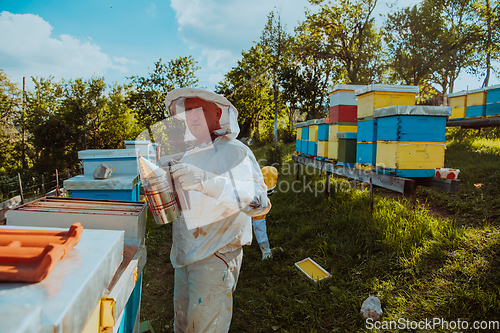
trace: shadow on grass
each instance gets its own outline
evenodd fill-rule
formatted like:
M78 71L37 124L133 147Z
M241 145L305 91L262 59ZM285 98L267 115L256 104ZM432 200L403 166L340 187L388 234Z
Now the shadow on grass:
M449 193L421 187L418 188L417 195L420 200L431 207L442 211L454 218L461 225L484 225L491 224L500 225L500 168L500 152L494 147L482 146L470 140L466 140L461 143L454 141L447 145L445 167L460 169L459 179L460 183L460 189L458 193Z

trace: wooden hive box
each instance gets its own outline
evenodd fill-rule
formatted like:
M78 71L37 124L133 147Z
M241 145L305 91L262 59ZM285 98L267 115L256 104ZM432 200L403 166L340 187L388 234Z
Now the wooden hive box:
M357 123L337 123L335 124L329 124L329 141L332 142L338 142L337 133L342 132L357 132Z
M323 118L318 120L318 141L328 141L329 131L329 125L327 121L327 118Z
M486 116L486 106L487 92L484 88L477 89L468 91L466 104L467 102L466 113L466 118L480 118Z
M335 141L329 141L328 144L328 153L327 157L330 159L338 160L338 153L339 143L338 139Z
M485 116L490 117L498 117L500 114L500 84L498 85L497 85L486 88L487 96L486 103Z
M486 100L486 104L495 103L500 103L500 84L492 86L486 88L486 93L487 95Z
M320 157L328 157L328 141L318 141L317 156Z
M300 127L296 129L296 140L301 140L302 138L302 127Z
M355 94L355 90L364 87L363 85L355 85L339 84L331 88L329 92L330 94L329 123L348 122L357 122L357 98Z
M413 141L436 142L445 142L446 138L446 121L448 116L451 115L451 107L433 106L417 106L394 106L377 109L374 112L374 116L377 120L377 141Z
M394 141L378 141L377 146L376 163L378 172L391 174L404 177L433 177L435 172L435 168L444 168L445 144L436 142L416 142Z
M420 88L416 86L386 85L375 84L366 86L355 91L356 96L358 96L358 119L362 119L368 117L373 117L373 113L375 109L396 105L414 105L416 96L419 92Z
M466 115L467 97L467 91L462 91L454 93L448 95L449 99L449 106L452 107L452 113L450 117L449 118L450 122L452 120L460 120L465 119Z
M357 126L357 131L358 135L357 138L357 142L370 143L376 142L377 140L377 119L373 118L374 117L370 117L362 120L358 121Z
M377 147L377 143L375 142L368 143L362 142L357 142L356 147L356 163L363 166L375 166L376 162Z
M487 96L487 92L485 88L478 88L480 89L470 90L467 93L466 105L467 107L472 106L484 105L486 104Z
M317 154L318 142L314 141L308 141L307 144L307 155L313 156L317 156Z
M318 140L318 125L310 125L309 128L309 136L308 141L315 142L319 141Z
M355 90L365 87L364 85L337 84L329 89L329 96L330 94L329 102L330 100L329 106L336 106L340 105L349 106L349 105L353 106L357 106L357 98L355 94Z
M355 167L356 161L356 155L357 133L355 132L337 132L338 144L338 163L341 163L342 165Z

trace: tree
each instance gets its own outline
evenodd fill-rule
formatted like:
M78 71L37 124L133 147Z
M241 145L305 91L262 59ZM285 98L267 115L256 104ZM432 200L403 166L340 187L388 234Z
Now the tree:
M74 153L75 155L77 150L98 149L102 147L103 143L99 136L100 127L102 120L104 108L106 104L106 86L104 77L99 78L94 78L84 81L80 78L63 83L64 91L64 100L58 113L60 120L70 128L73 134Z
M5 73L0 68L0 173L6 174L11 170L21 167L20 160L20 155L16 147L19 147L20 141L20 137L19 128L16 124L20 118L21 104L21 92L15 83L11 82Z
M59 111L63 98L63 88L61 84L53 81L53 77L46 78L39 78L31 77L35 87L34 91L26 93L26 113L25 126L28 133L28 142L32 148L30 152L30 156L35 166L39 166L40 158L46 142L46 138L40 133L39 128L47 123L51 117L55 117Z
M138 124L134 116L134 112L126 105L125 93L130 86L124 85L119 85L115 83L113 86L110 86L111 90L107 97L107 102L103 112L103 116L100 128L100 138L102 142L101 148L110 149L124 148L124 140L133 140L141 133L142 129Z
M272 111L272 94L271 79L269 73L270 56L264 53L262 45L256 44L247 51L242 51L242 59L237 62L237 66L232 68L225 76L224 80L216 87L216 92L227 97L230 102L238 109L239 114L240 132L240 136L249 137L254 137L256 141L260 141L260 120Z
M260 43L262 46L263 52L269 55L271 59L270 68L272 72L273 91L274 113L274 136L273 143L276 147L278 138L278 127L277 123L279 110L278 99L279 95L278 78L278 74L284 64L284 56L287 51L290 39L290 36L285 31L281 24L281 20L279 16L276 20L273 11L268 16L268 20L261 37Z
M481 31L482 37L479 44L477 57L478 69L474 72L484 71L485 77L482 86L487 88L490 78L491 72L496 70L492 65L493 62L500 60L500 1L496 0L478 0L473 3L479 17L478 22Z
M393 73L393 79L407 85L427 86L431 83L436 83L442 86L443 92L445 94L447 86L453 88L453 82L458 75L461 69L469 64L471 51L475 46L478 39L477 29L470 22L471 7L466 0L424 0L418 5L408 7L389 15L384 25L385 37L388 47L390 61L389 65Z
M164 100L167 93L173 89L186 87L194 85L199 81L194 74L199 68L196 61L191 56L185 57L182 56L175 60L171 60L168 64L164 64L161 58L155 64L154 71L149 73L148 77L133 76L128 78L132 80L133 90L130 91L127 98L127 103L131 109L133 109L140 124L148 130L150 137L154 140L153 134L151 130L152 125L166 118L168 114L164 104Z
M306 20L298 30L303 34L301 43L311 49L318 45L323 57L329 57L335 62L332 68L338 72L334 75L339 82L358 84L367 84L380 81L384 71L381 38L379 31L375 28L372 14L378 1L374 0L360 0L354 3L349 0L341 0L334 4L320 0L310 0L311 4L321 6L316 13L306 12Z

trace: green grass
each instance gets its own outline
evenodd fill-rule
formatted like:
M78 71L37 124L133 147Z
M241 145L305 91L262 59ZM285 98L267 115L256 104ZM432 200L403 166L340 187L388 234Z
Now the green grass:
M422 188L418 190L417 206L414 210L408 200L390 195L384 190L376 190L373 215L369 208L369 192L365 190L352 190L347 179L337 178L331 179L331 196L313 192L316 185L319 190L324 186L325 177L311 168L302 170L299 182L295 182L296 193L285 188L296 180L291 160L294 144L285 145L284 163L278 181L278 189L271 198L273 208L266 218L271 247L276 248L273 260L263 261L257 243L244 247L244 257L238 285L234 294L234 308L231 332L368 332L359 312L362 302L369 296L377 296L381 299L384 312L382 320L423 320L437 317L447 320L500 320L500 294L499 255L500 248L499 185L500 140L472 139L460 143L450 140L447 144L445 167L460 168L461 187L459 193L453 194ZM150 320L156 332L173 332L173 274L169 258L171 239L171 226L158 226L149 218L147 235L148 259L145 271L141 309L141 320ZM307 257L311 258L332 274L332 278L314 283L295 267L294 263ZM264 158L265 146L254 150L257 159ZM485 184L477 189L474 184Z

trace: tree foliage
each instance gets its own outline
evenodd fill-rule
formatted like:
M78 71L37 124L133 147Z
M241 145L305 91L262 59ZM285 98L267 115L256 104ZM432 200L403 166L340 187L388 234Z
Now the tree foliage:
M388 16L384 26L390 62L392 80L407 85L419 85L425 87L434 84L441 85L444 94L449 87L453 87L453 82L463 68L470 66L473 51L479 38L478 28L473 19L473 8L468 0L424 0L420 4L405 8Z
M167 117L167 111L164 102L166 94L173 89L186 87L194 85L199 81L194 74L199 68L196 61L190 56L182 57L172 60L166 64L163 63L161 58L155 63L153 72L150 72L148 77L136 76L128 77L131 79L133 88L128 95L127 102L130 108L133 109L139 122L147 128L151 138L155 137L151 134L151 126Z
M377 0L359 0L355 2L348 0L341 0L336 2L317 0L310 0L310 3L319 6L319 10L313 13L308 11L306 19L300 28L301 33L305 35L302 42L310 47L319 46L323 57L330 57L334 62L333 70L337 72L334 76L341 82L356 84L368 84L380 80L384 68L382 58L382 42L380 34L374 23L373 11L377 5Z
M278 76L280 72L285 65L286 54L288 51L291 38L286 32L284 27L282 25L280 17L276 18L274 12L271 12L268 16L268 21L262 33L260 43L263 48L265 53L269 55L271 59L270 65L270 69L272 73L272 81L273 97L274 111L273 134L273 143L276 147L278 138L278 116L280 108L279 107L279 87Z
M240 137L253 137L260 142L260 124L261 118L270 113L272 109L272 91L271 84L272 80L269 73L269 69L270 57L264 53L264 51L260 44L256 44L247 51L242 51L242 59L237 62L237 66L232 69L226 74L224 79L216 88L217 93L227 96L233 105L237 108L239 113L240 133Z
M20 117L22 100L21 99L21 92L17 86L17 85L10 81L6 74L0 69L0 173L4 173L9 169L17 169L20 167L19 160L19 154L15 147L19 147L19 143L20 139L18 126Z
M500 0L478 0L473 2L475 10L474 12L478 15L478 24L481 36L478 41L478 45L476 57L476 66L471 66L470 71L476 74L484 74L485 76L483 83L483 87L488 86L489 80L492 72L499 74L500 72L492 65L496 61L500 61Z

